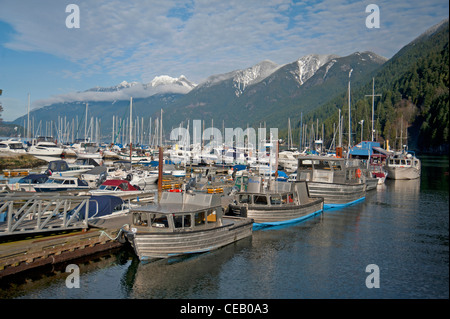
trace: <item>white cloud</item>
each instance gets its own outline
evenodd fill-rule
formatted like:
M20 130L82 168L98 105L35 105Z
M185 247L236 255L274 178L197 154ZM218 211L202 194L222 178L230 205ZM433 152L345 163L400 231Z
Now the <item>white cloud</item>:
M218 74L246 68L266 59L282 64L291 62L307 54L335 54L343 56L359 51L371 50L380 55L389 57L432 25L448 16L448 2L443 0L423 1L396 1L380 0L376 2L380 8L381 28L368 30L365 26L365 7L374 1L360 1L352 2L337 0L298 2L287 0L196 0L179 1L175 0L156 1L82 0L76 2L80 9L80 29L68 29L65 25L67 3L59 0L1 0L0 20L10 23L16 32L4 46L14 50L45 52L76 63L78 69L60 69L60 73L66 77L80 79L107 74L114 78L135 79L145 83L162 74L186 74L189 79L199 82L214 74ZM67 93L50 99L79 97L81 93Z

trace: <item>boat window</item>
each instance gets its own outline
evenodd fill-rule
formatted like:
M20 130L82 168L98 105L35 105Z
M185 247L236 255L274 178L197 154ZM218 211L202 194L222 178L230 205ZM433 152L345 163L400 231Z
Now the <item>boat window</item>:
M401 165L406 165L406 163L404 159L401 160Z
M0 148L7 148L7 145L5 144L0 144Z
M58 184L63 184L64 180L59 179L55 179L54 178L53 183Z
M174 222L175 228L187 228L191 227L191 216L190 214L187 214L183 215L174 215Z
M270 197L270 201L271 205L281 205L281 196L279 195L271 195Z
M269 204L267 202L267 197L264 195L255 195L254 198L254 204L265 205Z
M409 165L407 166L411 165L411 161L410 160L406 160L406 165Z
M153 213L155 214L151 214L150 221L151 219L151 225L152 227L161 228L167 228L169 227L168 224L167 216L165 214Z
M339 162L337 161L330 161L331 167L332 167L334 171L342 170L342 168Z
M146 213L133 213L133 224L137 226L148 226L148 214Z
M244 195L240 195L239 198L239 203L251 203L251 195L246 194Z
M127 191L128 189L128 184L126 183L122 183L121 182L120 187L122 190Z
M207 223L213 223L217 222L217 218L216 209L209 209L207 212Z
M195 218L194 216L195 222L195 226L204 225L205 223L205 211L201 211L203 212L199 212L195 213Z
M283 205L284 204L288 203L288 196L287 194L283 194L281 197L281 201Z
M328 161L326 160L323 160L319 161L314 161L314 168L317 169L330 169L330 166Z

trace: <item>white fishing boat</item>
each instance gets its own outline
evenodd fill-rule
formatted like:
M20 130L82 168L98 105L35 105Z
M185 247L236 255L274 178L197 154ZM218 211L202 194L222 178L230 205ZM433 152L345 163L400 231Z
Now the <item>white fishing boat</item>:
M387 177L388 179L401 180L418 179L421 175L421 161L416 157L414 152L410 151L404 151L400 152L394 153L394 155L388 158L385 168L388 173Z
M212 194L164 192L159 203L153 204L130 210L130 226L125 231L127 238L140 260L148 260L156 258L166 258L180 255L201 253L214 250L252 235L253 220L249 218L223 216L223 209L221 205L220 196Z

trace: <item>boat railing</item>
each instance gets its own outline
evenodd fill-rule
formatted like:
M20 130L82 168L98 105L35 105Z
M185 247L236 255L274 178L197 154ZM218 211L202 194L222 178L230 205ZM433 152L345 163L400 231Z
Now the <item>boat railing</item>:
M0 195L0 237L11 235L38 233L52 231L52 232L73 229L84 229L88 227L89 196L48 195L46 194L14 194L6 193Z

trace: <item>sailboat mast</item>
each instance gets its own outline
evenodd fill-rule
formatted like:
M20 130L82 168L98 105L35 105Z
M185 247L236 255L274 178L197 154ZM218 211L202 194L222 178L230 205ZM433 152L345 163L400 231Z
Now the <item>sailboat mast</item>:
M132 125L133 127L132 118L132 97L130 97L130 128L129 132L130 142L130 163L132 163Z
M374 141L374 97L376 96L380 96L381 98L381 94L379 94L375 95L374 90L374 79L373 77L372 94L373 95L366 95L366 97L369 96L373 97L372 98L372 128L371 141Z
M351 125L351 105L350 88L350 82L351 74L353 70L352 68L349 73L348 91L348 101L349 119L349 130L348 147L348 152L347 156L348 156L350 151L351 145L351 136L352 132Z

